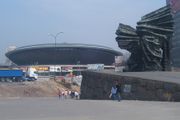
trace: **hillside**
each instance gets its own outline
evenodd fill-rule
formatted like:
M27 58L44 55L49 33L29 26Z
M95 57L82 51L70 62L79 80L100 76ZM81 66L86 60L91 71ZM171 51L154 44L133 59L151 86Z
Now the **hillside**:
M60 82L52 80L38 80L40 81L28 82L10 83L0 83L0 98L7 97L50 97L57 96L58 90L58 88L62 91L66 90L77 91L79 92L80 91L80 87L76 85L74 85L70 83Z

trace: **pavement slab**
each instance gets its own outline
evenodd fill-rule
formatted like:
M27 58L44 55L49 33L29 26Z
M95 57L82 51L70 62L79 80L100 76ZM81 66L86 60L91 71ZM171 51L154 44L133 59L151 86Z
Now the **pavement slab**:
M60 100L57 98L9 98L5 99L0 99L0 119L3 120L113 120L117 119L128 120L180 120L180 103L176 102L165 102L143 101L134 101L122 100L121 102L108 100Z

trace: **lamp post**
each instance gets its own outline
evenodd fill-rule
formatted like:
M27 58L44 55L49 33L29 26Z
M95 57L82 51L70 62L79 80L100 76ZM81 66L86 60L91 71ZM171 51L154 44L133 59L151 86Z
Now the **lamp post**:
M55 44L54 51L54 55L55 53L54 58L54 79L55 81L56 71L56 49L57 39L58 35L62 34L64 32L60 32L56 33L54 36L54 34L50 34L48 35L54 38L54 43L55 41L54 46Z
M81 75L80 67L79 64L80 66L80 61L77 61L78 68L77 73L78 76Z

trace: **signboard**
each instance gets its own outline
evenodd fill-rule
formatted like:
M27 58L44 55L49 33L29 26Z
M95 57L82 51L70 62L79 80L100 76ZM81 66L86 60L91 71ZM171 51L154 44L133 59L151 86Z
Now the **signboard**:
M123 92L126 93L130 93L131 92L131 88L132 86L128 84L125 84L124 87Z
M49 71L49 67L47 66L33 66L32 68L36 69L36 71Z
M62 66L61 69L62 72L72 72L73 70L72 71L72 66Z
M87 67L88 70L99 70L97 71L101 70L104 70L104 64L88 64Z
M52 72L61 72L61 66L50 66L50 67L49 71Z

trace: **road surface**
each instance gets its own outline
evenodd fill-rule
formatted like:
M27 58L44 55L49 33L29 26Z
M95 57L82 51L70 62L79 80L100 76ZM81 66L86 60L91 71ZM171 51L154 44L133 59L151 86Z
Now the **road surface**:
M161 102L141 101L128 101L124 100L120 102L117 101L105 100L60 100L57 98L0 98L0 119L3 120L116 120L120 119L123 120L180 120L180 103L176 102Z

